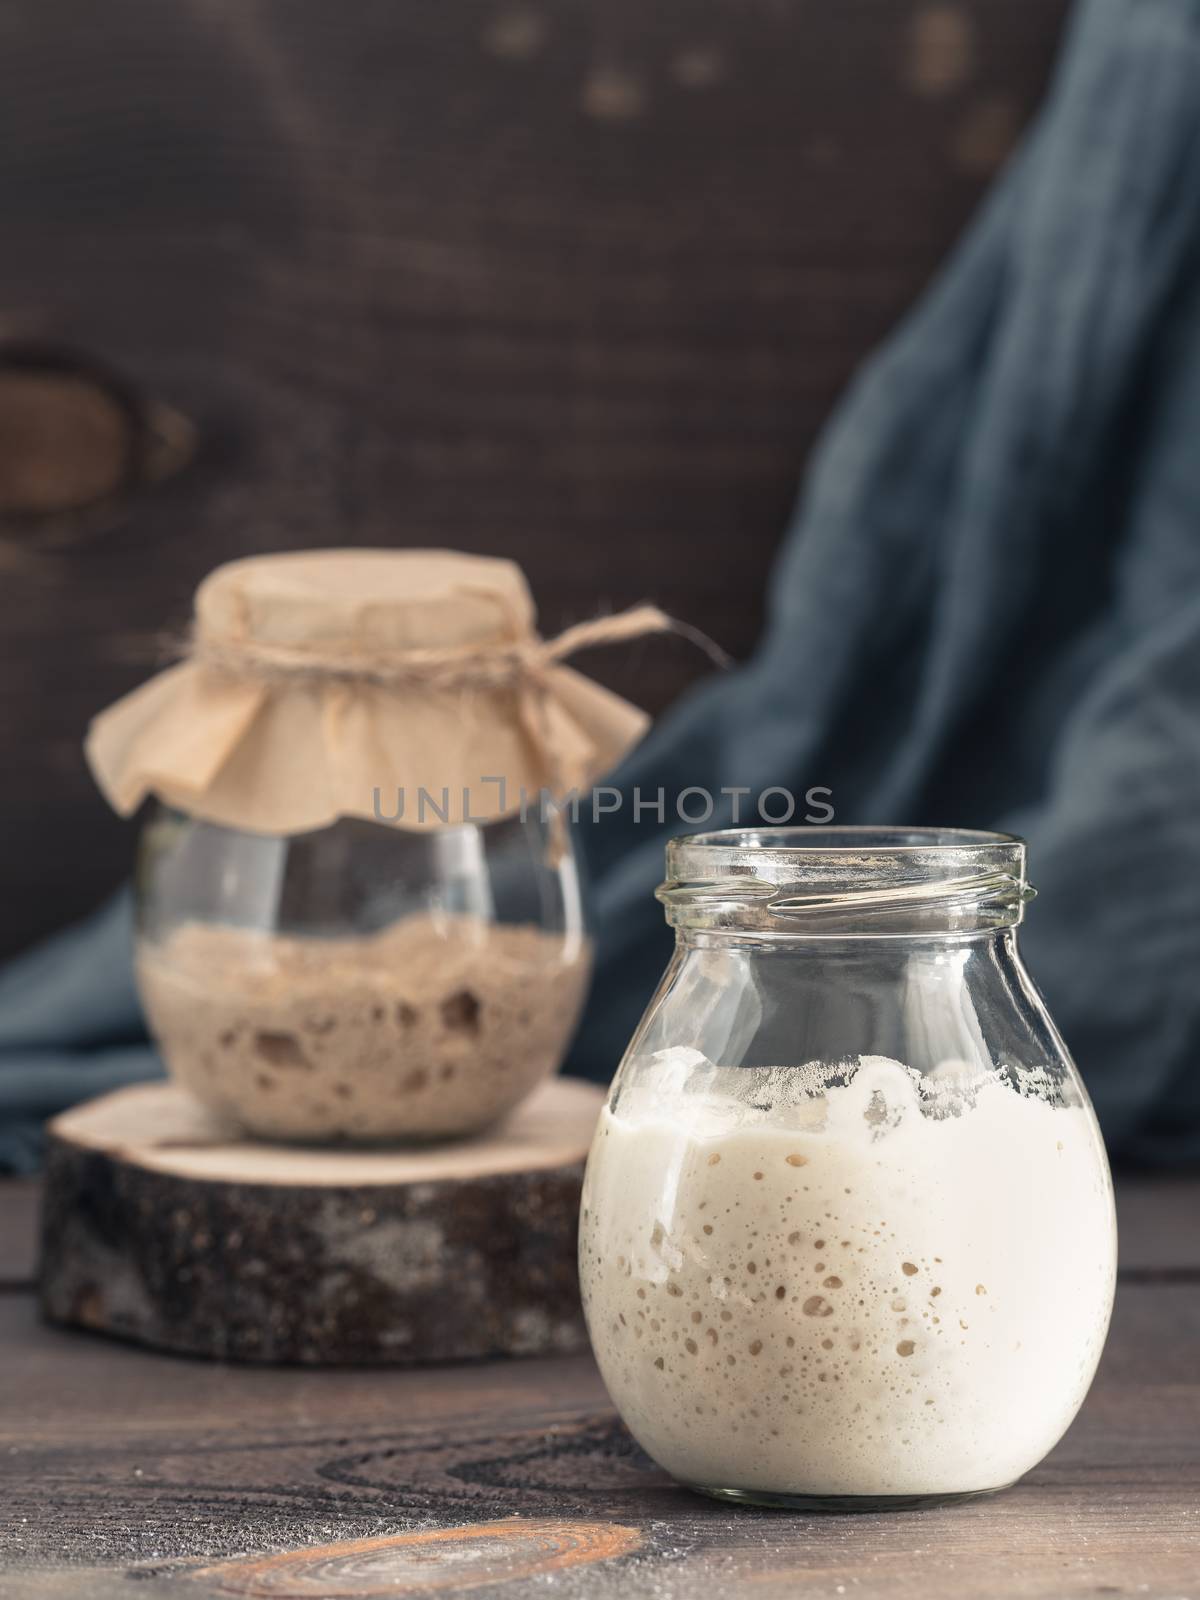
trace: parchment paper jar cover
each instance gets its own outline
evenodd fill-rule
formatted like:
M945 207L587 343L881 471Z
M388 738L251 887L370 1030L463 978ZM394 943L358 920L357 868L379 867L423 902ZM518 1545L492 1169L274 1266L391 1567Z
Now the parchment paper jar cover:
M221 566L196 591L194 647L188 658L160 674L94 719L85 748L98 784L118 813L131 814L148 794L204 819L244 830L287 834L317 829L341 817L374 817L376 789L390 818L398 789L405 793L404 826L419 828L507 814L518 808L520 789L585 787L617 761L644 732L647 718L633 706L560 663L572 649L669 627L667 619L652 607L597 621L547 644L534 632L535 607L521 570L510 561L439 551L360 551L334 550L256 557ZM416 799L420 787L449 806L444 820L431 806L419 815Z
M669 626L653 607L583 625L548 643L537 637L529 588L513 563L443 552L330 551L254 558L217 569L199 588L189 656L95 719L86 749L103 792L125 814L151 794L161 803L145 825L138 874L138 980L151 1028L172 1074L219 1112L266 1138L379 1140L468 1134L500 1117L559 1065L585 992L589 963L576 868L564 831L518 809L521 791L584 789L644 731L643 714L560 663L571 649Z

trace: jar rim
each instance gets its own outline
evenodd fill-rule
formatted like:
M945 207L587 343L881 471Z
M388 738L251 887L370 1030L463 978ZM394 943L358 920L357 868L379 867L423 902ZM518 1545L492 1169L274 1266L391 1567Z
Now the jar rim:
M1033 891L1026 878L1026 842L1016 835L972 829L819 825L803 827L733 829L676 837L667 846L667 880L656 892L675 928L788 936L866 936L912 932L963 932L1015 926Z
M1025 847L1026 841L1019 835L999 831L927 826L841 825L798 825L734 828L674 836L667 849L683 848L767 850L790 855L812 855L843 848L856 854L907 851L977 850L992 847Z

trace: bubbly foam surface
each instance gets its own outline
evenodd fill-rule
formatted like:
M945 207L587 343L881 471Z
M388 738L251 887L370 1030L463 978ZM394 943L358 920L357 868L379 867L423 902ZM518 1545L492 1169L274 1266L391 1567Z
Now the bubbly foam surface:
M693 1484L797 1494L932 1495L999 1487L1027 1472L1061 1436L1084 1398L1102 1348L1112 1302L1116 1240L1107 1165L1090 1108L1063 1102L1039 1074L985 1075L953 1062L924 1077L884 1057L772 1071L718 1069L686 1052L665 1052L601 1117L588 1166L581 1225L581 1280L593 1347L612 1398L638 1441L667 1471Z

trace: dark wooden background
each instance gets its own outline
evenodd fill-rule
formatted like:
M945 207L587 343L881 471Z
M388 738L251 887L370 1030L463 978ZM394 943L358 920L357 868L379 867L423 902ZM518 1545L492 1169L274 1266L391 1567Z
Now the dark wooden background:
M0 861L0 954L84 911L125 873L132 839L93 792L78 749L88 716L149 672L163 628L183 622L192 586L216 562L251 551L332 544L434 544L515 556L527 566L548 628L650 596L744 655L759 627L766 574L815 433L854 367L920 290L1038 101L1067 0L468 0L105 0L39 0L0 11L0 748L4 777ZM699 670L684 646L658 640L595 670L657 711Z

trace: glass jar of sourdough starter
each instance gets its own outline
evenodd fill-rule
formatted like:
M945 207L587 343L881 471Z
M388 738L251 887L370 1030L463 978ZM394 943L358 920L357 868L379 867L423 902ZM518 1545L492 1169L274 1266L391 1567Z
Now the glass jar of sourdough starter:
M1115 1228L1110 1177L1098 1126L1077 1073L1018 954L1016 930L1028 897L1024 842L1006 835L918 829L778 828L701 835L672 842L660 898L677 935L676 953L616 1075L587 1164L580 1242L583 1297L594 1350L612 1399L641 1446L680 1482L722 1499L799 1507L859 1509L957 1499L1005 1487L1035 1465L1065 1432L1087 1392L1106 1336L1115 1279Z
M143 831L137 878L136 977L150 1028L174 1077L205 1103L255 1134L276 1139L370 1141L461 1135L488 1126L523 1099L561 1063L584 998L590 966L576 863L565 836L556 842L538 815L416 833L346 817L324 829L292 836L245 833L156 806Z
M123 816L152 801L140 860L137 975L148 1022L171 1075L207 1104L262 1137L367 1142L474 1134L513 1108L559 1065L582 1003L589 965L575 864L561 808L616 764L646 729L644 714L565 664L576 651L676 626L649 605L541 637L526 579L514 563L448 551L333 550L281 553L228 563L201 582L181 660L94 718L85 748L97 782Z

